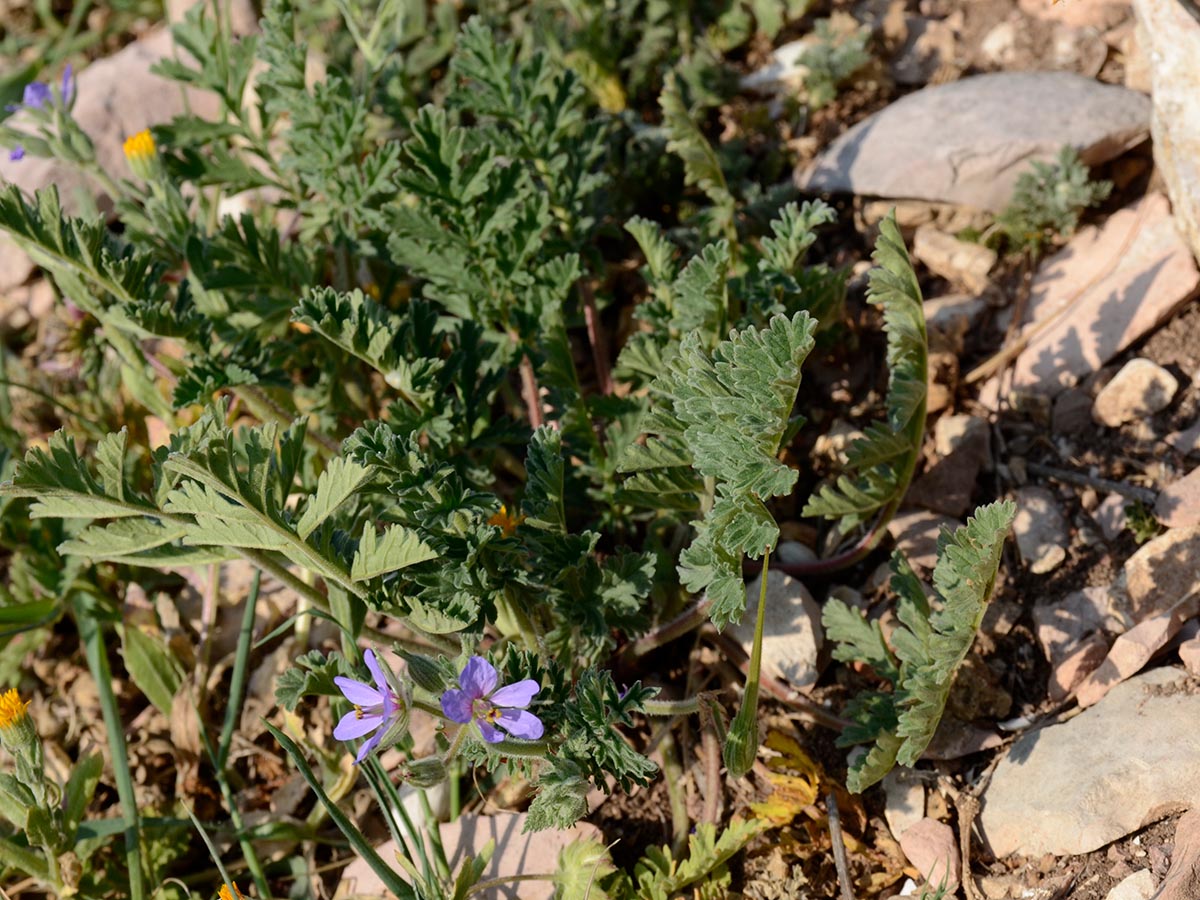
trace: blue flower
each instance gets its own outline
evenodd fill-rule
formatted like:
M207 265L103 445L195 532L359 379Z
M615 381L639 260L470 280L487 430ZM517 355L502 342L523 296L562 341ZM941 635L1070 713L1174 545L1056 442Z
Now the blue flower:
M498 688L499 676L496 669L483 657L473 656L468 661L459 678L460 689L448 689L441 698L442 711L451 720L465 725L473 721L477 724L485 741L496 744L505 738L504 731L515 737L535 740L541 738L544 732L544 725L537 716L526 709L540 690L539 682L529 679Z

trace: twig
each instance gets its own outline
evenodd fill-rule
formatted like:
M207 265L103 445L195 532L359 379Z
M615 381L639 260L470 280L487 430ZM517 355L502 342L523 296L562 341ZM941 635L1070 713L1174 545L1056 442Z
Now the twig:
M1152 506L1158 498L1158 493L1150 489L1089 475L1084 473L1067 470L1036 463L1027 463L1026 468L1029 473L1045 477L1068 484L1084 487L1090 487L1118 494Z
M833 854L839 883L841 900L855 900L851 885L848 869L847 857L840 822L840 817L835 794L831 791L826 797L829 824Z
M590 282L585 276L578 284L583 303L584 316L589 342L591 346L598 385L602 394L607 395L611 394L614 388L609 361L607 337L602 325L596 305L594 292Z
M535 429L541 426L544 422L544 416L541 403L540 391L533 365L531 360L527 354L523 354L519 364L522 397L526 407L531 427Z

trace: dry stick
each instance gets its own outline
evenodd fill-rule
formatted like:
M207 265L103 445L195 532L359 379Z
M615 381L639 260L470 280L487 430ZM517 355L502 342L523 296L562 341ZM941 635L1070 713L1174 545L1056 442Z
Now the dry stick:
M531 427L535 429L541 426L545 422L540 397L540 390L532 362L527 354L523 354L519 364L522 397L526 407Z
M598 385L602 394L607 395L611 394L614 388L608 354L607 336L600 321L591 282L585 277L579 281L579 288L583 301L583 309L587 332L593 355L595 369Z
M972 384L1004 368L1018 356L1034 338L1058 321L1085 294L1093 287L1113 272L1126 254L1141 226L1147 208L1143 206L1124 240L1118 252L1114 255L1110 264L1102 269L1079 289L1054 313L1022 334L1009 346L1002 349L968 373L964 380L964 384Z
M1091 487L1117 494L1152 506L1157 501L1158 493L1150 489L1098 477L1094 477L1087 474L1029 462L1026 466L1027 471L1032 474L1039 475L1068 484L1083 487Z
M847 858L840 822L840 817L835 794L831 791L826 797L828 812L828 818L833 852L840 890L841 900L855 900L852 890L849 876Z

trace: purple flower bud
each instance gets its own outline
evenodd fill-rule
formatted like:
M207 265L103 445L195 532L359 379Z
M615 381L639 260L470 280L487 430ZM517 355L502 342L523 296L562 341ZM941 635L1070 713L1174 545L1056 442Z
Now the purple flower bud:
M8 157L10 161L19 161L25 157L25 151L22 146L18 145L13 147L9 153Z
M64 69L61 85L61 99L64 106L69 106L74 95L75 89L75 83L72 66L69 62Z

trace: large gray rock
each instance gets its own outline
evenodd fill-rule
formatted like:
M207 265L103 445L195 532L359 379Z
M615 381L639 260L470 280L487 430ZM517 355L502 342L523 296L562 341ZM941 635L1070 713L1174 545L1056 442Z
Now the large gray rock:
M1200 259L1200 25L1178 0L1135 0L1134 6L1138 22L1138 41L1149 64L1153 102L1152 129L1155 162L1165 181L1175 214L1196 256Z
M1111 159L1145 139L1150 129L1150 100L1141 94L1065 72L1009 73L977 76L915 92L886 107L843 134L795 180L802 190L951 202L997 212L1009 202L1019 174L1029 170L1031 161L1052 159L1065 144L1074 147L1089 166Z
M1019 739L999 763L984 794L979 825L995 856L1075 855L1091 852L1171 813L1192 806L1200 796L1200 734L1194 726L1200 718L1200 695L1176 688L1185 677L1181 670L1161 667L1114 687L1098 704L1069 721L1030 732Z

